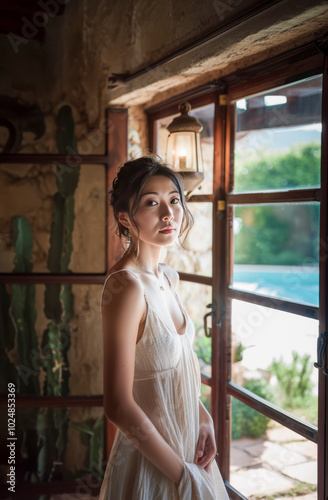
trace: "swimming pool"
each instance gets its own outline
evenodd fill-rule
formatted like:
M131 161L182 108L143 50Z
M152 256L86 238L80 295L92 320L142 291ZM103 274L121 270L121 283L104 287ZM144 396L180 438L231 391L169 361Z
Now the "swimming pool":
M233 288L265 295L277 297L308 304L319 306L319 267L308 268L293 266L235 265L233 275Z

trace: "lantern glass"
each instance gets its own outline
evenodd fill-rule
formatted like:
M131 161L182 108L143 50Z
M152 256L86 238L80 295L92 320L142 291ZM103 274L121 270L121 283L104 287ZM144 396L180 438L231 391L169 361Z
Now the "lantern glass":
M199 136L199 134L192 132L173 132L168 137L166 158L168 163L172 165L175 170L182 172L193 172L197 171L197 160L201 154Z

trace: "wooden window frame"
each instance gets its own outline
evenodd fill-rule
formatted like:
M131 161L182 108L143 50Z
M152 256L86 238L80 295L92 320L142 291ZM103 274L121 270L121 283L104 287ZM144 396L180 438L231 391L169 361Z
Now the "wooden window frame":
M258 193L231 193L233 184L234 119L231 106L227 123L228 135L226 155L226 169L229 174L229 185L226 197L228 219L232 221L232 212L231 207L236 204L259 203L320 202L320 239L327 242L327 141L324 140L327 123L327 75L324 54L318 53L308 58L297 58L294 63L280 68L274 73L264 76L251 78L247 83L241 83L229 86L228 97L228 102L235 101L241 98L301 80L319 74L323 75L322 114L321 173L321 187L317 189L302 189L278 192ZM232 396L265 415L320 446L319 451L320 459L318 471L318 498L326 498L328 488L327 484L328 472L322 444L327 437L327 381L321 370L319 374L320 394L326 394L319 403L319 427L308 424L231 382L231 353L227 370L226 396ZM224 331L227 345L231 346L231 299L238 299L283 311L319 320L322 330L327 330L327 253L321 246L320 251L320 297L319 307L296 303L283 299L278 299L253 293L234 290L227 281L227 297L229 313L227 317L230 321ZM230 449L227 445L226 440L221 436L221 443L224 449L225 457L230 455ZM233 499L240 499L245 498L229 485L229 489ZM231 224L227 224L227 241L232 241L233 236ZM232 276L233 255L229 254L229 271ZM226 407L227 412L231 411L230 400ZM286 60L290 60L290 56L286 56Z

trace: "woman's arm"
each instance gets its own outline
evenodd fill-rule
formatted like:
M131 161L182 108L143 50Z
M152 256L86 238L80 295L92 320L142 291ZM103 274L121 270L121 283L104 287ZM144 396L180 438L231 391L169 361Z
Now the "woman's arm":
M199 437L197 445L196 454L197 459L195 464L202 466L208 472L210 471L210 467L215 457L216 453L215 433L214 430L213 420L211 416L208 412L203 404L199 398Z
M184 469L184 462L174 451L164 439L145 413L133 399L133 384L135 364L135 355L138 327L144 311L144 302L143 287L136 278L126 271L122 271L126 285L122 287L122 283L115 275L109 278L106 285L111 292L107 294L111 299L106 299L106 287L104 291L102 305L104 352L104 409L106 417L119 428L139 451L170 479L178 485Z
M207 410L200 399L199 400L199 424L208 424L213 425L213 420L211 416L208 412Z

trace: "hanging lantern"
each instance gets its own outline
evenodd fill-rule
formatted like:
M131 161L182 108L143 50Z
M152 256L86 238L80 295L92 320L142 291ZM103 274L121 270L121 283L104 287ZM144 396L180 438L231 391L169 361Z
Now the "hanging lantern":
M185 191L188 195L197 187L199 186L204 179L203 166L200 139L200 133L204 127L201 124L196 118L189 115L189 111L191 110L191 106L187 101L178 106L181 115L173 119L167 128L169 132L167 143L166 158L166 162L170 164L173 168L182 175Z

